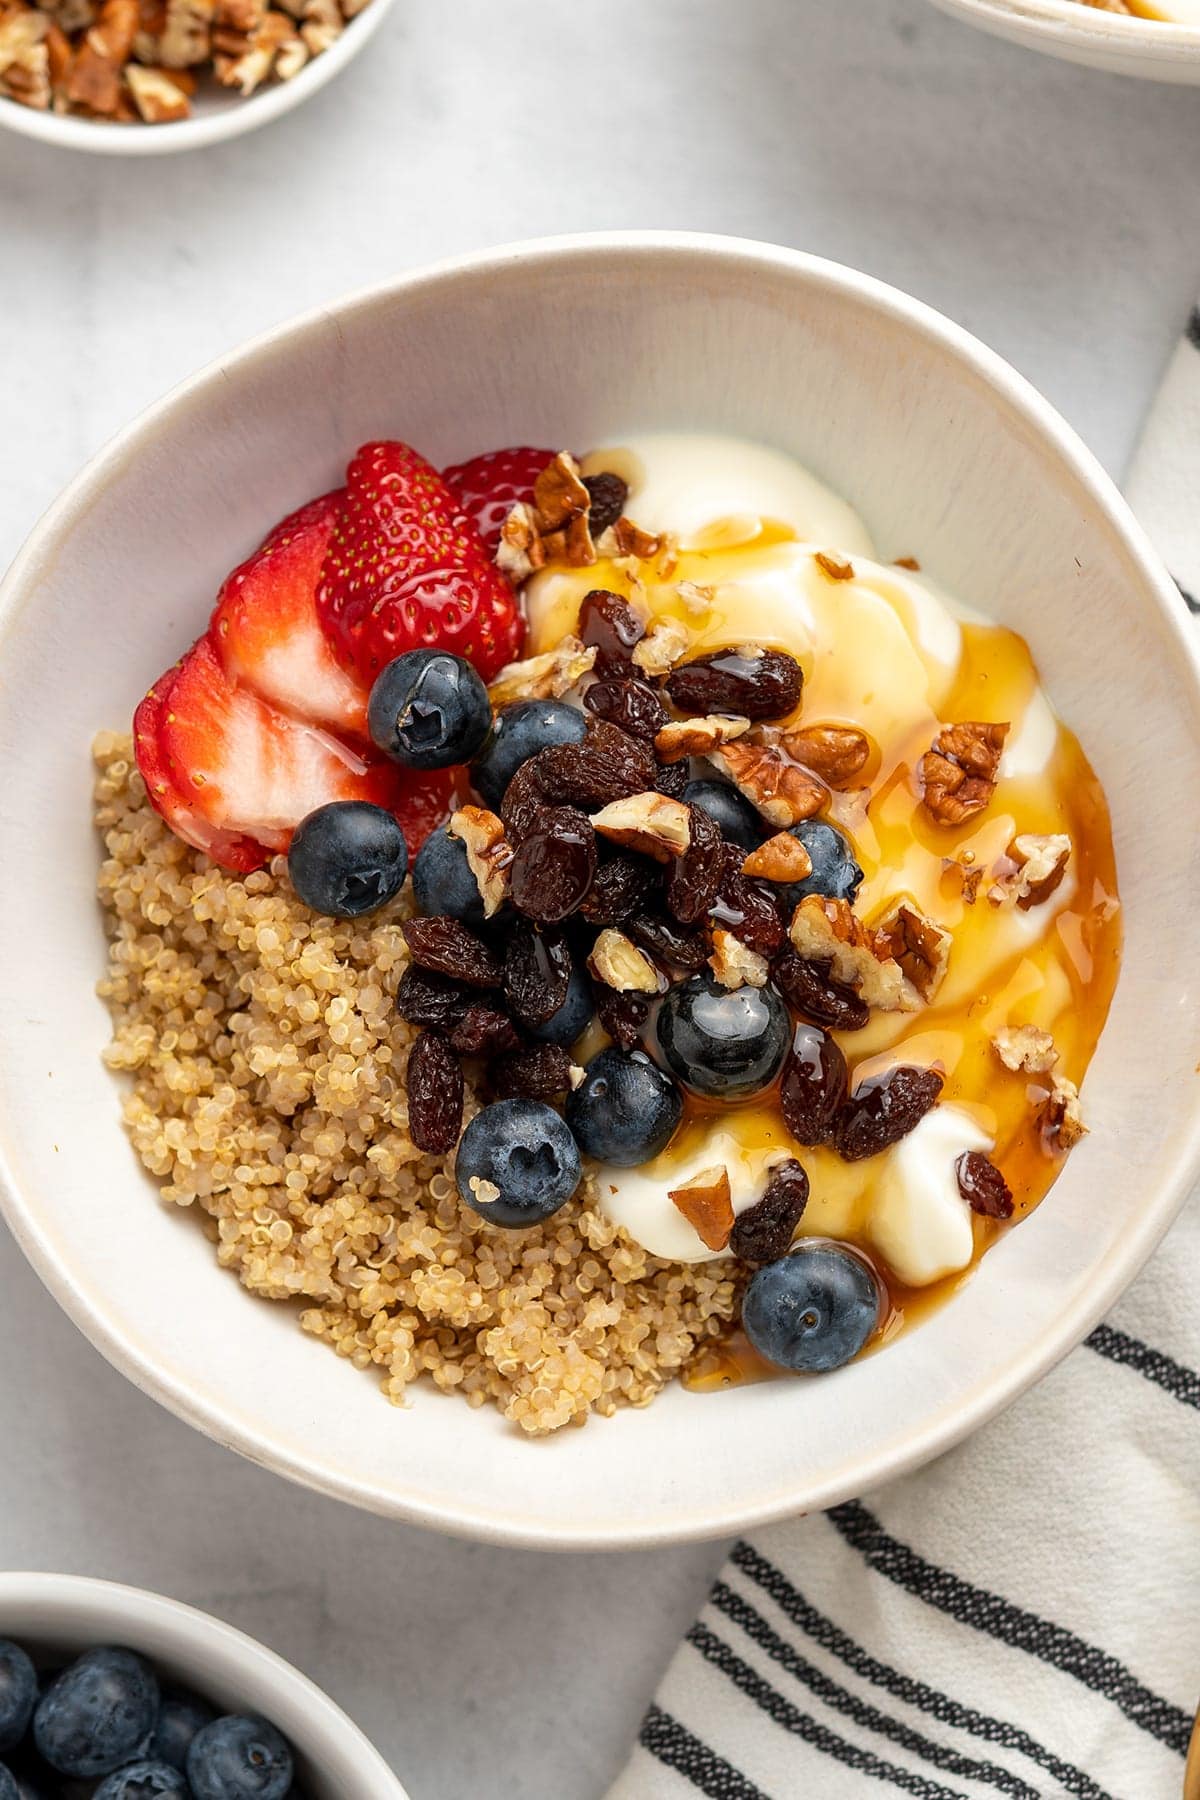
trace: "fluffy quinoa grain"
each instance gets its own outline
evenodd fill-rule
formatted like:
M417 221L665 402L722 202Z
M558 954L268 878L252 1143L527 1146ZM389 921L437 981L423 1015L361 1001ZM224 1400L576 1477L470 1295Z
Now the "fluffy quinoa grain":
M650 1400L736 1312L737 1286L724 1264L681 1265L652 1258L597 1209L590 1175L580 1197L543 1225L514 1233L490 1225L461 1205L453 1179L453 1158L425 1157L410 1140L402 1075L413 1031L396 1013L392 994L409 955L399 925L410 912L408 893L363 921L333 921L310 913L292 895L282 861L244 878L226 873L176 839L149 806L127 734L101 733L95 741L95 819L105 847L98 888L109 938L108 974L98 987L115 1020L106 1063L132 1077L122 1108L132 1144L169 1203L201 1208L220 1263L262 1298L300 1302L299 1323L359 1367L379 1369L384 1393L397 1404L420 1372L476 1407L490 1400L527 1433L544 1433Z

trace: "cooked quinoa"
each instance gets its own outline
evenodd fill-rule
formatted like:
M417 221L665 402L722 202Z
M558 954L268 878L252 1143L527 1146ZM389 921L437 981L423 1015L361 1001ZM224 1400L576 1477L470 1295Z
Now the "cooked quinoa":
M392 995L409 957L399 924L411 911L407 894L364 920L346 922L313 915L292 895L283 860L244 878L227 873L174 837L149 805L128 735L105 732L96 738L96 822L105 847L98 888L110 941L107 976L98 987L115 1020L106 1062L133 1079L121 1105L132 1144L169 1204L199 1207L220 1262L261 1298L297 1302L299 1323L361 1368L378 1368L384 1393L397 1404L420 1372L477 1407L489 1399L527 1433L543 1433L650 1400L736 1312L737 1290L725 1264L669 1264L646 1253L597 1209L591 1175L576 1198L545 1224L515 1233L490 1225L461 1204L453 1178L453 1159L424 1156L409 1137L403 1071L414 1030L397 1015ZM468 1087L467 1118L478 1109Z

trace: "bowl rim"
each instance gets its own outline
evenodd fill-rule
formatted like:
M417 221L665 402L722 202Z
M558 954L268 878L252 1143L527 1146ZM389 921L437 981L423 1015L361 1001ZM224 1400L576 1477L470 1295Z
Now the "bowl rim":
M977 1385L969 1401L951 1414L935 1413L902 1447L867 1452L801 1501L777 1490L702 1510L685 1507L665 1520L578 1527L566 1519L549 1528L490 1511L485 1499L431 1503L388 1484L348 1478L312 1453L264 1439L194 1382L161 1367L60 1268L52 1239L21 1192L6 1146L0 1140L0 1213L45 1286L93 1345L141 1390L217 1442L314 1490L373 1512L458 1536L536 1549L626 1549L719 1538L845 1501L931 1461L997 1415L1079 1343L1129 1286L1173 1222L1200 1170L1200 1088L1189 1115L1178 1122L1167 1172L1097 1269L1091 1286L1018 1356ZM1141 609L1174 649L1180 687L1175 701L1189 706L1200 732L1200 649L1188 627L1178 588L1110 477L1057 410L1002 357L935 309L874 277L803 251L717 234L652 230L594 232L521 241L436 262L371 285L277 325L191 375L131 421L94 455L37 522L0 585L0 666L7 637L37 591L39 572L115 470L180 407L212 386L224 385L261 357L275 354L295 339L415 291L540 263L554 272L604 253L634 262L676 262L694 272L697 261L790 274L890 317L949 355L1065 464L1140 574Z
M968 18L974 15L993 24L1019 22L1028 37L1075 43L1099 50L1118 50L1131 55L1146 51L1148 62L1200 61L1200 26L1111 12L1072 0L934 0L943 9Z
M0 100L0 126L26 137L58 148L108 156L148 156L174 153L230 140L278 119L317 93L354 59L376 33L393 5L393 0L373 0L351 19L333 46L310 59L292 80L273 84L212 111L172 123L152 125L142 121L119 124L34 110L9 100Z
M409 1800L405 1789L383 1757L349 1715L315 1682L274 1650L215 1615L155 1591L74 1573L34 1570L0 1571L0 1633L34 1631L52 1637L61 1629L68 1648L79 1633L102 1633L108 1641L126 1645L151 1660L177 1652L181 1663L193 1657L247 1673L278 1695L287 1715L280 1727L316 1763L322 1754L302 1741L292 1719L303 1718L312 1738L335 1739L340 1767L332 1772L340 1781L350 1772L364 1785L345 1800ZM22 1607L36 1616L37 1625L12 1626L7 1622ZM160 1636L162 1643L149 1649L138 1632ZM189 1677L202 1693L203 1676Z

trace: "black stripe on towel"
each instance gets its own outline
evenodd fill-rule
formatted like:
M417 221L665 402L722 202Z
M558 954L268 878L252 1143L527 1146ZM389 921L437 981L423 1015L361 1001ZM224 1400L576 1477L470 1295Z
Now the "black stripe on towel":
M926 1560L908 1546L889 1536L876 1518L858 1501L832 1508L827 1516L846 1541L861 1553L871 1568L950 1617L1024 1651L1072 1676L1085 1686L1111 1701L1131 1722L1182 1756L1186 1752L1193 1722L1186 1713L1148 1689L1114 1657L1062 1627L970 1583Z
M1200 614L1200 600L1198 600L1176 580L1176 585L1187 608L1193 615Z
M1192 308L1185 331L1185 335L1189 341L1195 348L1200 349L1200 304Z
M781 1728L860 1774L889 1783L920 1800L970 1800L961 1790L951 1789L882 1759L839 1736L787 1701L702 1622L695 1622L687 1639L708 1662L725 1674L733 1685Z
M1089 1347L1112 1362L1135 1371L1185 1405L1200 1411L1200 1376L1194 1371L1141 1341L1107 1324L1100 1324L1085 1341Z
M785 1577L782 1572L744 1540L733 1547L732 1560L742 1573L759 1585L789 1620L860 1676L947 1725L1019 1753L1054 1777L1065 1793L1081 1800L1112 1800L1112 1796L1082 1770L1056 1756L1017 1725L990 1716L963 1705L942 1692L877 1660L816 1608Z
M771 1800L768 1796L656 1704L651 1704L638 1737L640 1744L661 1763L681 1774L699 1791L713 1800Z
M745 1598L718 1580L710 1595L710 1603L740 1627L773 1661L806 1686L829 1707L865 1729L892 1740L899 1747L950 1774L988 1784L1019 1800L1043 1800L1040 1792L1011 1771L993 1763L964 1756L949 1746L940 1744L852 1694L803 1657L787 1641L779 1637Z

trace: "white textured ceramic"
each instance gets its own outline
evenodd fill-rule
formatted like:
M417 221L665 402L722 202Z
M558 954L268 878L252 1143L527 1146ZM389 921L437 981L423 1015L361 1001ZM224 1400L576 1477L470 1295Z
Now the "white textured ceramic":
M625 1546L719 1534L843 1499L925 1461L989 1418L1073 1346L1125 1288L1178 1209L1197 1164L1200 1042L1195 848L1179 818L1180 797L1200 791L1200 698L1179 596L1110 481L1062 421L1006 364L948 321L868 277L793 252L723 239L636 233L517 246L408 276L283 327L195 377L135 423L93 461L38 526L0 590L0 836L5 858L0 894L0 1191L11 1228L49 1287L98 1347L139 1385L211 1435L274 1469L363 1506L465 1534L542 1546ZM193 1217L161 1207L120 1131L116 1080L100 1064L108 1018L92 987L104 964L89 810L88 742L97 728L124 725L139 694L203 624L220 580L282 513L337 482L349 451L374 434L402 435L440 464L510 441L585 446L664 427L744 434L794 453L863 512L884 557L913 553L948 590L1027 635L1060 713L1077 728L1111 798L1127 929L1124 977L1084 1094L1093 1129L1036 1215L1000 1243L959 1297L884 1353L819 1381L782 1381L704 1397L675 1388L651 1407L538 1442L421 1384L403 1412L384 1403L375 1382L302 1333L287 1308L251 1298L217 1264Z
M18 1640L36 1656L58 1659L100 1644L121 1644L151 1658L164 1681L192 1689L221 1709L259 1714L271 1720L290 1742L296 1754L297 1772L314 1800L407 1800L406 1790L355 1724L313 1683L274 1652L220 1620L171 1599L139 1589L72 1575L42 1572L0 1572L0 1636Z
M269 83L248 97L205 81L193 104L193 116L183 121L154 125L137 122L115 124L35 110L0 97L0 125L23 135L63 148L105 155L157 155L204 147L237 137L284 115L320 90L363 50L383 22L394 0L370 0L364 11L351 20L330 49L311 59L291 81Z
M934 4L991 34L1065 60L1110 72L1177 84L1200 85L1200 27L1149 20L1080 4L1078 0L934 0Z

